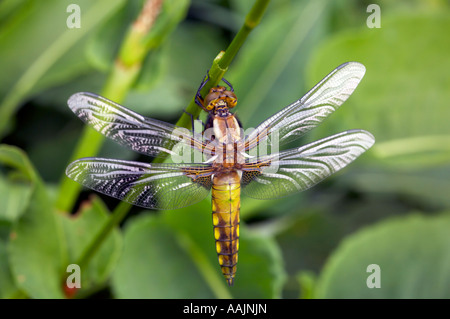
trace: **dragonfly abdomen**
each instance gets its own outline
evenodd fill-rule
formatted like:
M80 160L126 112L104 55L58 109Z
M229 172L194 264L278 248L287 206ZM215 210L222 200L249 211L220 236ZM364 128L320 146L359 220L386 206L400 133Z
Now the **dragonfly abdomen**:
M224 276L230 286L233 284L236 271L236 266L238 259L239 242L240 202L240 178L236 170L228 173L223 173L215 175L213 179L212 194L212 212L214 231L214 235L216 242L216 251L218 255L218 259Z

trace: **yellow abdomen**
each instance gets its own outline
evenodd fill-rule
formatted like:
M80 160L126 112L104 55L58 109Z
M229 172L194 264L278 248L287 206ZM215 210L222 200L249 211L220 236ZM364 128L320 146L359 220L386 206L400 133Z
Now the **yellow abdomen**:
M232 286L236 270L236 265L238 260L239 240L239 225L240 219L239 215L240 209L240 177L236 171L226 173L222 173L214 176L212 190L212 212L214 231L214 235L216 242L216 249L220 266L225 277L229 285Z

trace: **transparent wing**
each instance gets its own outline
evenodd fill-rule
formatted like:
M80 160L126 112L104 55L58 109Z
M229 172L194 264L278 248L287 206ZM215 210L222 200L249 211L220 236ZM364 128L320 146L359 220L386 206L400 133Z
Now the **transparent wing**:
M350 163L372 146L375 140L372 134L363 130L350 130L320 140L295 149L285 151L264 157L244 165L242 178L243 194L256 199L271 199L283 197L294 193L308 189L344 167Z
M207 196L211 187L211 179L212 171L209 165L205 164L184 165L180 164L147 164L138 162L98 158L84 158L73 162L66 168L66 176L87 187L99 192L133 204L139 206L152 209L175 209L191 205L198 202Z
M122 145L132 149L133 150L152 157L171 155L179 155L173 151L175 145L181 142L191 146L202 152L205 148L205 144L202 142L193 138L189 130L161 121L142 116L118 104L96 94L85 92L80 92L71 96L68 101L68 104L71 109L79 118L99 132Z
M270 143L277 142L281 145L286 142L291 141L301 136L316 126L341 106L353 92L365 74L365 68L362 64L355 62L349 62L339 66L324 78L305 95L299 100L286 107L260 124L246 139L245 149L249 150L257 146L260 141L269 138ZM276 141L271 140L276 138Z

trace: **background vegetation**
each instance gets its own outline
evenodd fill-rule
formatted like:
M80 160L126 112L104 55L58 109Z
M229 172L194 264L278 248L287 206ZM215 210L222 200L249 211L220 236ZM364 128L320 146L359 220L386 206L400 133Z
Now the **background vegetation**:
M299 143L304 143L348 129L363 128L375 135L376 145L346 169L312 189L281 200L268 201L242 200L242 239L235 287L228 288L219 270L212 233L210 198L185 209L161 212L133 208L119 226L110 221L111 211L128 211L115 200L81 189L64 177L64 169L75 153L92 152L104 157L150 161L86 130L66 105L68 97L75 92L88 91L103 94L144 115L174 123L178 120L219 51L227 48L253 5L253 1L223 0L166 0L152 28L134 43L131 26L141 12L143 1L75 1L81 8L81 29L67 29L67 1L4 0L0 2L0 241L0 298L62 298L66 297L171 298L450 298L450 110L450 56L450 18L448 1L348 1L272 0L260 23L243 44L225 76L234 85L239 101L237 112L245 127L255 127L258 123L298 98L339 64L349 61L363 62L367 69L365 78L349 100L336 113ZM67 265L82 262L82 289L76 292L64 289ZM381 8L381 29L367 28L368 4L377 3ZM370 263L381 267L381 288L368 289L366 282ZM99 249L91 244L108 223L113 226Z

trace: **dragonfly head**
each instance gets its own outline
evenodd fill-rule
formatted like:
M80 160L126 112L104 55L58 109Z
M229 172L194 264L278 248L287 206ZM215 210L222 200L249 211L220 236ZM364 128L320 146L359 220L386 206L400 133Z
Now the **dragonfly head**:
M229 113L229 109L235 107L237 103L237 98L235 94L231 91L227 90L227 88L222 86L218 86L211 88L209 92L206 96L204 100L204 105L206 110L214 112L217 116L227 116Z

